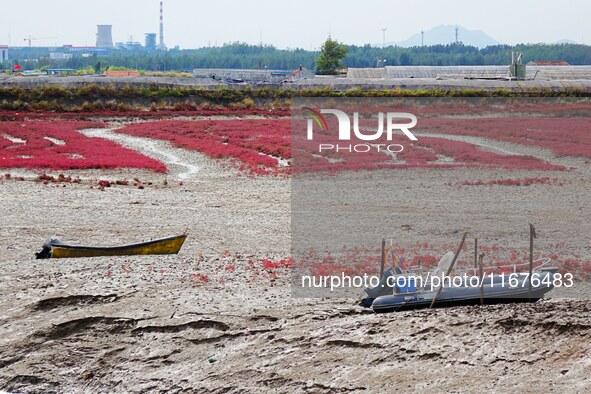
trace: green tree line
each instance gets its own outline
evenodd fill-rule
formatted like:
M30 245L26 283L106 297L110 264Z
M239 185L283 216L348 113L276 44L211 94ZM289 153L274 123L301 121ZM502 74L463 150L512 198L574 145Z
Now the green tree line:
M196 68L274 69L293 70L301 66L310 69L316 69L319 51L300 49L280 49L267 45L251 45L243 43L232 43L217 47L209 47L191 50L173 50L165 52L132 51L114 50L105 56L75 57L65 60L52 60L49 56L50 51L67 53L67 50L43 48L15 48L10 51L11 62L2 64L0 68L8 69L11 63L18 63L28 70L56 67L83 69L91 67L98 71L103 71L112 66L154 71L186 70ZM347 51L343 61L344 67L376 67L379 59L381 65L504 65L509 63L511 50L516 50L524 53L524 63L531 60L550 61L566 61L573 65L591 65L591 46L576 44L521 44L516 46L500 45L486 47L481 49L461 44L455 44L405 48L393 46L382 48L369 45L360 46L346 45Z

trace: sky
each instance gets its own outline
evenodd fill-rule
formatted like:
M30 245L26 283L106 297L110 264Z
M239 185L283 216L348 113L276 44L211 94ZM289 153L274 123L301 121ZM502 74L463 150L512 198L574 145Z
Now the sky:
M565 39L591 44L591 0L446 0L365 0L361 1L343 0L265 0L255 1L219 0L164 0L165 14L165 43L170 47L179 46L183 49L217 45L237 41L257 44L261 42L281 48L317 49L328 35L346 44L380 44L383 38L382 28L386 28L386 42L401 41L422 30L428 30L441 24L462 26L470 30L482 30L496 40L508 44L545 42L550 43ZM159 31L159 0L28 0L24 1L0 0L0 43L15 46L29 45L25 38L33 37L32 46L96 45L96 24L112 24L114 42L135 41L144 42L144 33Z

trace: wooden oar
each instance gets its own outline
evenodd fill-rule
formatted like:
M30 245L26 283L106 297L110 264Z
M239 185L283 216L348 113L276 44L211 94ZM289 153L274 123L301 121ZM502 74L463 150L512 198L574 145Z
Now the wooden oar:
M460 253L466 238L469 232L465 232L463 236L460 244L448 269L447 270L443 279L444 279L449 276L458 257ZM433 299L429 309L433 308L443 288L443 283L442 283Z
M534 242L534 238L536 238L537 237L534 225L530 223L529 225L530 231L530 242L529 261L529 265L528 288L528 299L531 303L532 282L531 278L533 273L533 258Z
M480 284L480 302L482 306L484 303L484 285L483 281L484 277L483 266L483 259L485 255L483 252L479 257L479 264Z

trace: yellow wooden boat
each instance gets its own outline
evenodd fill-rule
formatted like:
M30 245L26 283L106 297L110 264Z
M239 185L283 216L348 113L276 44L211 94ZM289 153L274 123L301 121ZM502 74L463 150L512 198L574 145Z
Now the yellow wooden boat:
M150 255L178 254L187 236L188 235L184 234L151 241L133 244L118 246L99 247L87 246L77 246L67 245L56 239L51 239L45 242L42 252L36 253L36 259L57 258L69 258L88 257L111 256Z

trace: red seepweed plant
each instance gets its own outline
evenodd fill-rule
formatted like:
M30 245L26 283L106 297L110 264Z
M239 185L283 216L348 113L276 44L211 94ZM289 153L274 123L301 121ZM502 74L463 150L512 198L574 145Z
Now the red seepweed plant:
M166 140L180 148L198 151L212 158L222 160L229 160L241 169L253 175L276 174L287 171L287 167L281 167L278 160L287 160L291 157L290 120L284 119L245 119L239 120L202 120L192 121L170 120L128 125L117 131L123 133L136 136Z
M442 134L472 136L542 148L549 149L558 157L568 156L575 157L591 158L591 150L587 147L591 146L591 119L587 117L564 118L546 117L541 116L534 118L500 118L454 119L428 118L422 119L420 127L421 132L431 132Z
M80 129L105 127L105 123L74 121L30 121L26 122L0 122L0 167L7 168L20 168L61 170L103 168L116 168L125 167L149 169L158 172L166 172L166 167L158 161L143 155L136 151L121 146L114 142L100 138L89 138L79 132Z

